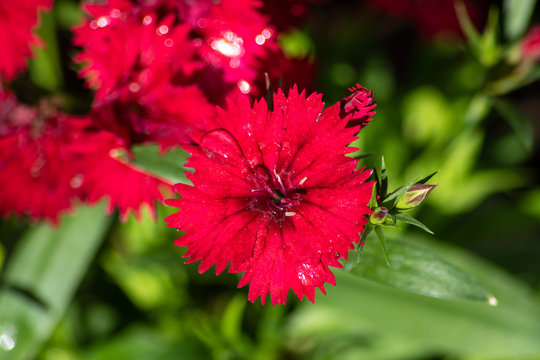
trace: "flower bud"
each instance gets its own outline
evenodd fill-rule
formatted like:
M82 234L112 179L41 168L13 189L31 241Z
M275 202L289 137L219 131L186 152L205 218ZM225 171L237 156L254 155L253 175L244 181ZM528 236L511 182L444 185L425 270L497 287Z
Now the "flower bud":
M372 116L377 112L373 111L376 106L372 90L369 90L358 84L354 87L350 88L351 93L339 102L340 110L340 117L348 120L347 127L351 127L359 125L363 127L368 124L368 122L372 120L371 116Z
M524 38L521 44L521 49L522 57L526 59L530 59L531 60L536 61L540 60L540 26L535 26L537 27L532 28Z
M407 210L416 207L422 203L428 195L437 185L415 184L398 200L396 204L396 208L400 210Z
M374 225L378 225L382 224L385 220L388 214L388 209L383 207L379 208L379 207L374 209L372 214L371 214L369 219L370 223Z

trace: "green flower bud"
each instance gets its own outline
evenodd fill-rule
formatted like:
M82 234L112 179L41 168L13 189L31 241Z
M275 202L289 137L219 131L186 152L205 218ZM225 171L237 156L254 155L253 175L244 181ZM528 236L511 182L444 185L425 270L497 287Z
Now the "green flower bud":
M437 185L415 184L398 200L395 207L400 210L407 210L416 207L422 203L428 195Z
M378 225L382 224L385 220L388 214L388 209L383 207L379 208L378 206L377 208L373 209L373 213L371 214L369 219L370 223L374 225Z

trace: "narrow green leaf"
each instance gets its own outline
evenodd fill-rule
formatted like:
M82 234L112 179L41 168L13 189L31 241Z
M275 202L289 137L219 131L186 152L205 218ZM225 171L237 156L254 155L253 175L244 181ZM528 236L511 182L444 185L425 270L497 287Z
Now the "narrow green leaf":
M478 49L480 45L480 36L478 32L472 22L470 18L466 7L463 1L460 0L455 2L455 8L457 17L463 32L467 38L471 47L474 49Z
M419 221L411 216L405 213L396 213L395 216L396 220L404 222L418 227L427 232L431 234L434 234L429 228Z
M375 226L374 229L380 244L387 266L390 266L390 264L387 249L385 244L385 240L384 233L381 226Z
M42 344L50 335L56 324L60 320L99 246L111 219L105 216L104 203L98 206L79 208L74 215L62 217L61 226L56 229L47 224L40 224L30 229L18 242L14 251L7 261L0 291L0 327L10 330L10 338L12 346L10 350L0 346L0 358L5 359L26 359L33 358Z
M476 279L464 271L429 252L418 247L402 242L390 240L386 240L388 251L392 253L392 264L387 265L386 260L374 246L366 246L360 263L352 267L351 273L397 288L434 297L474 301L494 305L494 298Z
M437 170L427 176L417 181L416 184L424 184L428 181L441 170Z
M498 111L508 122L514 131L517 137L527 151L531 151L533 144L533 131L529 121L517 108L510 103L498 97L495 102L495 106Z
M380 196L384 198L387 194L388 188L388 179L386 167L384 159L384 157L381 157L381 173L380 177L381 183L381 190L379 194Z
M536 0L504 0L504 31L505 35L508 40L515 40L524 34L527 28L534 10Z
M191 184L191 183L186 176L185 171L194 171L190 168L186 168L185 165L189 156L189 154L180 148L177 148L170 150L163 154L160 150L158 145L137 145L132 148L132 151L135 157L133 163L138 167L169 181L174 184L178 183Z
M41 25L37 32L40 37L45 43L45 47L41 48L35 49L35 56L29 62L29 75L33 82L41 87L50 91L54 91L60 89L63 85L63 76L60 57L60 53L56 33L56 26L54 12L41 13Z

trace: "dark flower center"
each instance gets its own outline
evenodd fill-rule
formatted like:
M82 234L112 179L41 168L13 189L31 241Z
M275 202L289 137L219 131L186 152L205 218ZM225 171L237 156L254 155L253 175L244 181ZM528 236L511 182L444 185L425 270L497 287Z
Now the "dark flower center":
M287 186L282 179L277 173L271 173L267 167L263 165L258 165L253 169L254 175L250 177L254 184L254 195L250 204L250 208L257 211L265 212L269 212L277 218L282 220L284 216L294 216L296 213L293 208L301 203L301 195L306 193L305 189L297 188L302 182L294 186Z

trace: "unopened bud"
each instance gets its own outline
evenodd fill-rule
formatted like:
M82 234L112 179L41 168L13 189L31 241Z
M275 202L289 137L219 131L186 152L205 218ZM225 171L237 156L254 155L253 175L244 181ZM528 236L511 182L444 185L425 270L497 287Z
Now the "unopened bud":
M398 200L396 204L396 208L400 210L407 210L416 207L422 203L428 195L437 185L415 184Z
M348 90L352 92L339 102L340 110L340 117L348 119L347 127L351 127L359 125L363 127L368 124L368 122L372 120L372 116L377 112L373 111L376 106L372 90L369 90L358 84Z
M375 225L379 225L383 223L385 220L388 214L388 209L383 207L379 208L375 208L370 216L369 220L371 224Z
M535 26L537 27L532 28L524 38L521 44L521 49L522 57L528 59L532 59L530 60L536 61L540 60L540 26Z

